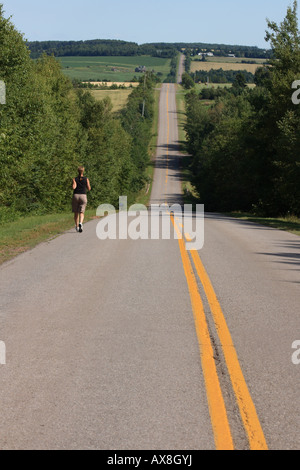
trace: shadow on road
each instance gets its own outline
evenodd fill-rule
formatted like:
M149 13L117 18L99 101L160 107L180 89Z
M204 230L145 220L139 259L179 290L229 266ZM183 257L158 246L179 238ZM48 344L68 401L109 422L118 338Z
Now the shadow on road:
M296 241L294 242L289 241L283 242L277 245L282 250L287 250L285 251L281 251L268 253L266 252L260 252L256 254L267 256L275 257L274 263L278 263L280 264L292 266L296 268L300 266L300 241ZM300 269L292 269L295 271L300 271Z

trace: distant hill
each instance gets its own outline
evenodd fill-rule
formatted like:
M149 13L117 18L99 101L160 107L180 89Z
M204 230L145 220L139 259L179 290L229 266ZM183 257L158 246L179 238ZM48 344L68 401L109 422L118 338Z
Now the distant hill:
M199 43L153 43L138 45L137 43L118 40L112 40L94 39L96 40L78 41L45 41L41 42L37 41L27 43L31 53L32 58L38 58L41 54L45 53L50 55L53 54L58 57L71 56L127 56L150 55L154 57L172 58L176 55L178 51L190 51L195 54L202 52L200 51L212 52L217 56L221 56L233 54L237 57L254 58L270 58L271 51L252 46L231 45Z

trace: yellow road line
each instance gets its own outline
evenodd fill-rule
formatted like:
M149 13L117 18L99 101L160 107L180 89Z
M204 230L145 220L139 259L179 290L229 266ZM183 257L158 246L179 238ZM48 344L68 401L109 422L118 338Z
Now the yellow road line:
M209 303L223 351L228 370L245 429L247 433L251 450L268 450L267 443L253 402L245 380L231 336L225 318L211 282L197 251L192 251L191 254L199 277L202 284Z
M169 85L168 83L167 92L167 102L166 106L167 112L167 137L166 164L166 179L165 183L167 184L168 183L169 163L169 143L170 129L169 110Z
M172 215L171 219L179 238L179 244L184 270L188 285L194 316L199 345L211 420L217 449L234 449L232 437L223 396L218 376L209 332L202 301L193 269L184 241ZM191 252L194 264L208 300L222 347L229 374L244 426L248 437L251 450L268 450L264 434L259 421L256 410L246 383L225 318L211 282L196 250ZM166 184L168 180L169 152L169 86L168 84L167 97L167 119L168 125L167 148L167 159ZM186 240L190 239L187 233Z
M206 389L210 415L214 434L215 442L217 450L234 450L234 446L223 396L218 376L208 327L201 297L199 293L197 283L189 257L185 247L185 242L180 236L180 232L174 220L173 215L170 215L173 224L178 236L179 240L178 239L184 269L190 294L196 329L200 350L201 360Z

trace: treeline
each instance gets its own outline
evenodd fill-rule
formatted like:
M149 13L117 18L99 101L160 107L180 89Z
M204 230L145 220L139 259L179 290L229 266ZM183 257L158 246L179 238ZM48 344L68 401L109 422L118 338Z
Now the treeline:
M75 41L36 41L27 43L31 53L31 58L38 58L44 53L57 56L126 56L149 55L156 57L171 58L175 56L178 51L184 51L187 56L191 55L196 55L204 51L209 52L213 52L215 56L225 56L231 53L240 58L262 58L267 59L272 57L272 51L250 46L197 43L153 43L138 45L137 43L117 40L111 40L95 39L97 40Z
M256 88L250 89L244 86L242 79L236 81L236 93L227 93L218 99L212 107L203 106L200 96L193 90L187 96L187 123L186 128L188 144L188 149L192 156L192 165L193 181L207 210L218 211L230 211L234 210L251 211L261 215L271 216L291 214L300 215L300 106L292 103L292 83L300 78L300 36L297 17L297 1L289 8L285 20L279 25L269 21L266 39L270 43L274 57L267 68L257 70L255 77Z
M185 54L185 63L184 61L185 71L186 73L190 73L191 66L192 62L192 58L190 54Z
M149 157L148 148L153 110L153 77L147 74L141 84L134 90L122 115L116 118L109 99L97 102L88 91L74 89L71 82L62 72L59 64L54 57L45 55L35 61L30 58L30 54L21 34L17 32L10 20L4 18L2 6L0 4L0 79L6 82L6 105L0 105L0 220L11 220L20 215L33 213L37 214L70 209L71 183L79 164L84 164L93 188L89 198L90 207L103 203L117 204L119 195L128 195L130 202L134 202L135 194L146 184L145 170Z
M255 75L242 70L238 71L225 71L224 76L222 73L209 75L208 72L200 72L200 74L183 72L181 85L188 90L194 88L196 84L194 80L196 76L197 83L201 83L200 77L203 80L202 83L209 84L206 82L214 83L212 87L207 87L202 89L198 97L197 98L214 100L229 93L233 93L235 94L245 87L250 83L257 83L265 77L265 71L269 69L260 68ZM227 83L225 84L232 83L232 88L216 87L216 83L222 84ZM219 72L224 72L221 68ZM218 80L218 82L214 82L214 80Z
M263 49L253 46L231 45L218 44L202 43L177 43L173 45L179 49L182 48L187 56L192 55L194 56L200 53L205 52L212 52L215 56L220 57L226 56L229 54L234 54L236 57L241 58L255 59L256 58L268 59L272 57L272 51L270 48L269 50Z
M28 42L27 45L31 52L31 58L38 58L44 53L58 57L69 56L129 56L150 55L155 57L170 58L174 57L177 53L177 50L174 46L165 44L149 44L139 45L136 43L117 40L89 40L85 41L42 41Z
M208 81L211 83L221 84L222 83L233 83L237 75L242 73L247 83L254 83L254 74L251 73L244 70L224 70L221 68L219 69L212 69L209 71L197 71L191 74L192 79L196 83L205 83Z
M177 75L178 59L178 55L176 52L176 55L172 58L171 63L170 72L164 81L164 83L176 83L177 81Z

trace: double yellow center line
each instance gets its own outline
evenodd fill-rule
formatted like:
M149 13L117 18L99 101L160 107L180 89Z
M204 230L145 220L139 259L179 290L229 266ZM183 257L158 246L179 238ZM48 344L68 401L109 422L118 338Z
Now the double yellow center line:
M220 304L218 300L211 282L197 251L192 251L191 254L198 276L201 282L208 300L210 308L221 344L232 386L238 405L243 424L247 434L250 447L251 450L267 450L267 445L263 431L252 399L248 388L240 365L235 347Z
M170 214L171 219L178 236L178 240L182 261L190 296L200 351L202 367L205 383L211 421L217 450L234 450L234 444L224 399L218 375L211 338L203 304L196 278L196 272L202 285L207 298L222 348L233 390L239 409L241 417L251 450L267 450L268 448L264 434L252 399L243 374L233 342L225 318L211 282L197 251L190 251L191 259L186 249L185 242L182 236L182 232L175 221L174 216ZM169 156L169 135L170 131L169 120L169 84L167 94L167 143L166 186L168 182ZM186 240L190 242L190 237L186 233ZM191 260L192 259L195 270L193 268Z
M234 450L234 445L222 392L216 368L213 349L207 324L205 313L194 270L185 246L185 241L181 238L179 245L183 264L188 286L193 310L201 357L203 371L212 424L215 438L217 450ZM211 282L197 251L191 251L191 257L208 301L222 348L229 375L244 427L248 438L250 450L268 450L266 441L255 407L245 380L231 336L220 304L218 300ZM170 216L179 238L181 233L173 216ZM191 241L189 235L185 234L187 241Z
M234 450L234 446L223 396L217 372L213 349L207 322L201 297L199 291L195 275L185 245L185 241L180 237L181 233L172 214L171 219L177 233L180 250L185 274L189 290L194 317L197 335L200 348L201 361L205 382L210 415L215 438L216 448L219 450Z
M166 178L165 183L167 187L168 182L169 172L169 145L170 131L170 127L169 108L169 85L168 83L167 90L166 104L167 110L167 137L166 156Z

